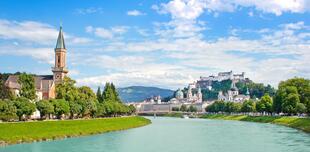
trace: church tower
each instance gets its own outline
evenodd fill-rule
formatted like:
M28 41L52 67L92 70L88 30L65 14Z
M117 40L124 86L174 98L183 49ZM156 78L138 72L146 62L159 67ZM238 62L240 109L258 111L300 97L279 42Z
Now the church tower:
M65 45L63 33L61 25L60 27L59 33L58 37L57 42L55 49L55 65L52 69L53 74L53 78L56 85L57 84L61 83L68 72L67 68L66 67L66 53L67 51Z

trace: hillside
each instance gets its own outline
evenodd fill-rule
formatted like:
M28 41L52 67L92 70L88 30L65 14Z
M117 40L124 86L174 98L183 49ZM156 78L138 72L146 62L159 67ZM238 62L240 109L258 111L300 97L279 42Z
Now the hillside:
M143 101L143 100L152 96L155 96L160 95L162 98L167 97L173 95L173 93L174 91L167 89L163 89L155 87L136 86L129 86L131 87L120 88L119 87L118 92L123 102L136 102Z

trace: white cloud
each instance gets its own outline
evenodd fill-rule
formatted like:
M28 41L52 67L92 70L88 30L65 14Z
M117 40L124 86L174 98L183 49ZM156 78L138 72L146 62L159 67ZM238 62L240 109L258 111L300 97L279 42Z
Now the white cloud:
M141 35L146 37L150 35L151 34L149 34L147 29L136 28L137 33L139 33Z
M130 27L124 26L115 26L111 28L111 31L114 33L119 34L123 34L127 32L129 28Z
M31 21L22 21L20 22L0 19L0 39L3 43L0 47L0 54L3 55L29 56L42 62L53 64L54 49L59 31L51 25L39 22ZM93 40L89 38L79 37L75 36L64 33L66 41L66 44L71 45L82 45L89 44Z
M190 75L184 74L180 72L178 73L174 72L164 73L166 72L155 71L151 72L149 71L147 72L127 72L115 73L99 76L89 77L85 78L77 79L77 83L80 85L85 85L93 87L91 88L96 88L96 87L101 85L101 86L105 84L105 82L112 82L117 85L116 86L120 87L136 85L150 86L154 86L166 88L171 88L175 89L181 86L183 86L189 82L191 82L190 80L194 81L194 80Z
M104 28L96 28L95 32L95 36L96 35L100 37L108 39L112 39L113 37L113 33L111 31Z
M93 42L93 40L89 38L77 37L73 37L69 39L68 42L70 44L77 44L75 45L82 44L88 44L92 42Z
M206 8L210 12L234 12L237 8L242 7L250 8L254 7L258 11L265 13L270 13L274 14L278 16L283 14L285 12L298 13L302 13L310 10L310 2L307 0L173 0L167 3L163 3L159 6L157 5L153 5L152 8L163 14L171 13L173 18L194 19L201 15Z
M70 72L67 74L71 77L72 76L76 76L80 74L80 71L75 69L70 69Z
M128 56L130 55L122 56L114 56L102 55L98 55L94 56L93 54L78 54L74 56L73 62L76 62L78 66L79 65L90 65L102 68L103 69L113 69L120 68L116 70L128 71L132 70L138 67L139 66L143 66L143 64L150 61L151 60L149 60L142 56ZM81 60L83 60L83 62L77 62Z
M173 19L190 20L194 20L200 16L204 11L207 5L206 4L203 0L172 0L166 4L162 3L160 7L160 8L157 6L153 6L154 9L157 9L158 12L164 14L171 14L172 18Z
M251 17L255 16L253 15L255 14L251 11L247 14Z
M51 48L44 47L40 48L36 48L21 46L1 46L0 49L0 55L7 55L24 56L29 56L40 61L45 63L52 64L54 63L54 50Z
M79 85L87 85L95 87L108 81L112 81L119 86L138 85L149 85L175 89L195 80L202 76L206 76L210 74L215 74L220 71L226 71L233 70L237 72L245 72L253 81L268 83L275 85L281 80L295 76L302 76L310 78L309 62L310 58L309 26L304 22L299 22L280 25L275 28L265 28L257 30L237 29L231 29L232 35L220 38L210 41L203 38L201 31L206 29L207 23L200 21L199 18L205 11L210 9L210 5L202 3L203 1L187 0L189 1L175 0L172 3L162 4L158 6L153 6L159 13L171 15L171 21L160 23L156 23L154 32L148 29L144 29L134 28L138 33L147 35L154 34L154 38L141 40L129 41L117 38L122 36L133 28L125 26L115 26L106 28L89 26L85 28L86 32L90 33L105 39L114 40L108 43L103 42L95 46L96 51L90 53L87 47L87 53L81 51L70 55L70 59L75 66L83 65L104 72L85 74L81 71L73 70L72 76L76 76ZM49 25L37 22L31 26L36 28L26 28L23 22L1 20L0 25L0 39L12 40L19 45L5 46L0 47L0 55L12 55L30 56L41 61L53 64L53 47L57 37L58 30ZM70 44L91 43L92 39L76 37L71 35L66 34L65 36ZM214 10L209 10L212 12L222 9L228 9L225 11L234 11L237 6L233 5L221 6L220 0L211 4ZM251 32L260 36L254 39L247 39L239 36L245 32ZM32 48L23 42L39 43L42 47ZM250 54L259 54L263 56L256 57ZM53 31L49 34L45 35L45 31ZM35 33L39 33L40 37L34 37ZM227 53L232 51L236 51L239 53ZM50 36L53 32L55 36ZM78 77L82 75L87 77ZM47 40L49 44L45 44ZM249 56L241 56L245 54ZM267 57L270 55L274 57Z
M258 0L260 1L254 0L234 0L230 2L232 5L246 7L255 7L257 10L262 11L266 13L272 13L278 16L285 12L300 13L302 13L306 11L309 11L310 7L309 8L310 3L306 1L309 1L307 0Z
M12 21L0 19L0 39L9 40L14 40L24 42L30 42L37 45L46 45L48 46L53 45L53 47L56 42L57 38L59 32L58 29L50 25L44 23L32 21L24 21L20 22L16 21ZM92 40L88 38L80 37L75 36L64 33L64 36L69 44L83 44L91 42Z
M267 83L276 86L279 81L295 76L299 76L310 77L309 72L310 47L308 39L310 34L308 32L310 28L302 22L279 25L278 30L271 29L249 30L239 30L237 33L248 32L260 34L262 38L254 39L244 39L237 36L223 37L213 41L207 41L199 37L193 37L170 39L162 39L133 42L122 42L110 43L105 47L101 51L119 51L141 53L144 55L139 57L130 56L130 60L122 60L123 57L119 57L103 58L88 62L87 64L95 63L99 62L103 68L109 67L113 69L121 70L121 72L111 73L93 77L90 80L86 78L78 81L82 83L88 83L95 85L96 80L100 81L107 80L115 80L123 86L128 84L127 80L132 84L140 84L140 83L164 86L170 88L175 88L183 86L192 81L199 78L199 76L213 74L222 71L226 71L233 70L237 72L246 72L249 77L255 81ZM148 54L153 54L157 52L161 55L154 58L147 57ZM243 54L261 54L264 56L240 56ZM229 51L238 51L242 53L230 54ZM173 79L177 79L179 83L173 83ZM123 81L122 76L128 78ZM146 78L137 77L141 75ZM170 67L168 68L160 68L162 67ZM158 71L159 75L154 71ZM167 75L167 79L163 78ZM177 72L177 75L172 74ZM159 77L161 81L156 78Z
M154 5L151 7L154 9L159 13L162 14L170 14L172 18L170 22L162 23L156 23L157 27L157 31L156 34L159 35L163 37L174 37L172 38L188 37L198 35L198 31L199 32L206 29L205 24L200 24L203 23L196 19L205 11L203 10L207 7L206 3L202 0L174 0L172 1L171 1L166 4L164 3L160 4L160 6Z
M50 25L38 22L30 21L19 22L15 21L1 20L0 18L0 38L5 39L9 39L20 40L28 42L32 42L42 44L46 44L50 43L56 39L54 38L57 38L58 31Z
M126 33L128 31L129 27L125 26L115 26L108 29L109 28L97 27L95 28L91 26L87 26L85 30L86 30L86 32L95 34L96 36L106 39L112 39L116 37L117 36L119 36Z
M206 0L204 1L207 5L208 10L213 11L218 11L223 12L221 11L227 12L231 12L235 11L238 7L245 7L249 8L253 7L258 11L260 11L266 13L270 13L274 14L278 16L283 14L285 12L298 13L302 13L310 10L310 4L308 0Z
M127 15L132 16L137 16L146 15L146 14L140 11L136 10L131 10L127 12Z
M82 8L76 9L76 13L79 14L83 15L90 14L101 13L99 14L103 13L103 9L100 7L91 7L87 8Z
M133 85L142 85L155 86L169 88L176 88L184 85L189 82L194 81L194 78L186 72L191 70L187 70L181 66L162 63L156 63L150 59L145 59L145 57L124 57L115 57L101 56L94 60L101 62L99 66L106 70L114 69L117 72L109 72L105 74L97 76L92 76L84 78L77 79L78 85L87 85L95 88L100 85L102 85L106 82L114 82L117 86L121 87ZM87 61L87 64L92 65L97 62Z

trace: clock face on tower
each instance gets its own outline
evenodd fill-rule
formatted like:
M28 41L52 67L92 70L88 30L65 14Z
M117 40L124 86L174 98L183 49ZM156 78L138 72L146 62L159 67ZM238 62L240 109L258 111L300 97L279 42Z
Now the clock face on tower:
M61 77L61 75L60 74L56 74L56 79L60 79Z

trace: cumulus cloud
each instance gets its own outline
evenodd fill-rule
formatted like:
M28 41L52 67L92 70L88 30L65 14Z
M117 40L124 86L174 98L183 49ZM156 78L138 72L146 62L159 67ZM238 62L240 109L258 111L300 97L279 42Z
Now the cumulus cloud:
M222 71L246 72L247 76L257 82L269 83L275 86L280 81L295 76L302 76L310 78L309 64L310 58L309 25L303 21L279 25L278 27L257 29L232 29L230 34L211 41L203 38L202 31L208 29L208 23L200 20L200 16L206 12L235 12L241 7L248 7L256 15L260 12L280 15L286 12L300 13L308 10L308 2L299 0L293 1L285 0L281 4L276 1L263 1L261 5L255 1L249 0L245 1L241 0L174 0L151 7L162 15L167 15L171 17L171 21L154 23L154 30L133 28L125 26L101 27L89 26L85 28L86 32L109 41L96 40L96 48L87 48L87 52L78 52L69 55L74 66L86 66L97 70L99 72L84 75L76 78L79 85L88 85L94 87L102 85L107 81L112 81L119 86L140 85L156 86L175 89L186 85L202 76L206 76ZM37 32L24 27L23 22L1 21L0 26L0 39L17 40L16 45L1 49L0 54L10 54L9 49L15 54L30 56L39 60L53 62L53 47L42 47L33 49L24 45L22 41L41 43L47 43L41 39L49 40L54 45L58 30L47 24L38 23L37 27L55 34L55 36L43 35L37 38L31 38ZM140 40L117 39L126 35L129 29L133 29L142 35L147 36L152 34L152 38ZM73 43L83 42L86 44L92 42L93 39L81 38L66 34L66 38ZM258 37L248 39L241 36L245 33L250 33ZM81 75L83 71L77 72L73 69L73 76ZM15 26L19 27L13 30L9 28ZM28 32L32 33L20 34L18 32ZM5 30L12 30L11 35ZM96 49L96 51L89 53L92 49Z
M197 35L197 33L201 31L206 29L204 22L198 21L197 19L204 11L207 5L203 0L174 0L167 3L162 3L159 5L153 5L152 8L161 14L167 14L171 15L172 20L169 22L161 23L157 23L157 30L156 34L164 37L171 36L175 38L182 37L187 37Z
M232 5L244 7L254 7L257 9L255 10L261 11L267 13L272 13L278 16L285 12L300 13L302 13L306 11L309 11L310 7L309 8L310 4L308 0L259 0L261 1L253 0L234 0L230 2L231 4Z
M298 13L302 13L310 10L310 2L307 0L258 0L260 1L254 0L173 0L167 3L163 3L159 6L157 5L153 5L152 8L164 14L169 12L169 13L173 14L173 17L179 17L188 19L192 19L197 17L202 14L206 8L210 12L232 12L236 11L239 7L252 8L254 7L256 10L265 13L270 13L274 14L278 16L283 14L285 12Z
M276 86L279 81L295 76L301 76L310 77L308 68L310 57L309 52L310 48L308 39L309 35L309 27L303 22L297 22L279 25L277 30L273 29L260 29L256 30L246 29L238 31L238 33L249 32L258 34L261 37L257 39L245 39L238 36L239 35L223 37L213 41L208 41L198 37L193 37L170 39L162 39L133 42L124 42L110 43L106 46L102 48L102 51L120 51L137 54L144 54L140 56L116 57L100 56L90 60L87 64L98 63L104 68L116 69L120 72L114 72L102 75L78 80L80 83L93 85L104 80L112 80L121 84L122 86L132 84L138 84L143 83L157 86L159 85L171 88L175 88L183 86L204 75L215 74L220 71L228 71L233 70L237 72L246 72L249 77L255 81L271 84ZM161 55L156 58L154 55L146 56L157 52ZM228 53L233 51L237 51L237 53ZM179 80L174 83L173 79ZM124 80L122 77L129 78Z
M178 19L193 20L200 16L204 11L207 5L203 0L173 0L167 3L163 3L159 6L154 5L154 6L151 7L159 12L159 13L164 14L171 14L173 20L174 19Z

